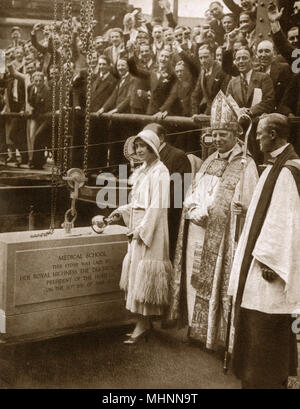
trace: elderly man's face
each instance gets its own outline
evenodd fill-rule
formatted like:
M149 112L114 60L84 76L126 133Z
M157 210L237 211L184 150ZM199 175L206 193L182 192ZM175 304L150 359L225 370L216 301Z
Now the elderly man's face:
M261 119L258 124L257 131L257 140L259 141L260 149L263 152L272 152L273 148L273 142L272 135L268 127L268 123L267 119Z
M219 153L225 153L229 151L233 148L237 141L237 137L233 131L223 130L213 130L212 133L212 137L217 149Z
M274 48L271 42L267 41L262 41L264 42L259 43L257 49L257 56L259 60L260 63L265 66L268 66L273 62L274 58Z

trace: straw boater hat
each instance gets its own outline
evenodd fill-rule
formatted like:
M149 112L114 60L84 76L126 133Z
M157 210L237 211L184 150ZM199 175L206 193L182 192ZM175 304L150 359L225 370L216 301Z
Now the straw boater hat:
M214 100L212 104L211 111L211 130L224 130L241 131L241 128L238 122L239 114L240 109L235 101L231 95L227 96L221 91L219 91Z
M145 130L142 130L141 132L134 136L129 137L126 141L124 147L124 156L125 156L127 160L132 161L130 160L139 161L135 152L135 149L134 144L135 140L139 138L149 146L150 146L157 157L158 158L160 158L159 153L160 141L158 137L155 132L149 129Z

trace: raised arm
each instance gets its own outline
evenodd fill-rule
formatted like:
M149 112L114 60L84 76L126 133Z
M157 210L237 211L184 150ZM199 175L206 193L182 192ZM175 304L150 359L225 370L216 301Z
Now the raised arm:
M129 72L132 76L140 78L149 79L150 77L150 71L139 68L137 66L134 56L132 56L127 60L128 64Z

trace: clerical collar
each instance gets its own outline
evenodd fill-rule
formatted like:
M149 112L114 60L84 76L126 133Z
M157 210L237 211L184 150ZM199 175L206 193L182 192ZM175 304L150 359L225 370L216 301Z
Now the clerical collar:
M216 157L223 159L228 159L231 154L233 151L236 145L232 148L232 149L226 152L222 153L218 152L218 156Z
M159 150L160 153L165 146L166 146L166 142L164 142L160 145Z
M273 158L275 158L279 156L286 148L289 144L288 142L287 144L286 144L283 146L270 153L270 156Z

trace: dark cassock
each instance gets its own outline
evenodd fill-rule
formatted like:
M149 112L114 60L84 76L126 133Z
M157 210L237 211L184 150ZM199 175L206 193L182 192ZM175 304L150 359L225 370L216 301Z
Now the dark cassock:
M201 341L207 348L215 350L225 345L226 325L229 305L227 293L229 276L232 264L234 244L234 235L236 219L232 214L233 202L239 200L240 182L242 167L243 142L238 139L239 127L237 114L233 106L234 102L231 96L227 98L221 90L212 103L211 124L213 138L218 149L204 161L192 185L185 198L174 261L174 274L171 284L171 295L169 315L169 319L177 319L181 325L189 324L189 336L193 339ZM242 194L244 207L248 206L258 179L256 166L251 156L247 154L247 163L245 167L245 181Z
M273 149L269 149L271 159L261 176L254 192L247 214L243 231L236 252L229 283L228 294L234 297L234 318L235 336L233 350L233 369L238 378L242 380L242 388L286 388L288 377L297 375L297 351L296 336L293 332L293 314L300 314L300 200L299 196L300 182L300 161L291 144L287 143L288 132L288 119L281 114L271 114L260 120L258 127L258 136L262 151L264 146L278 140Z

